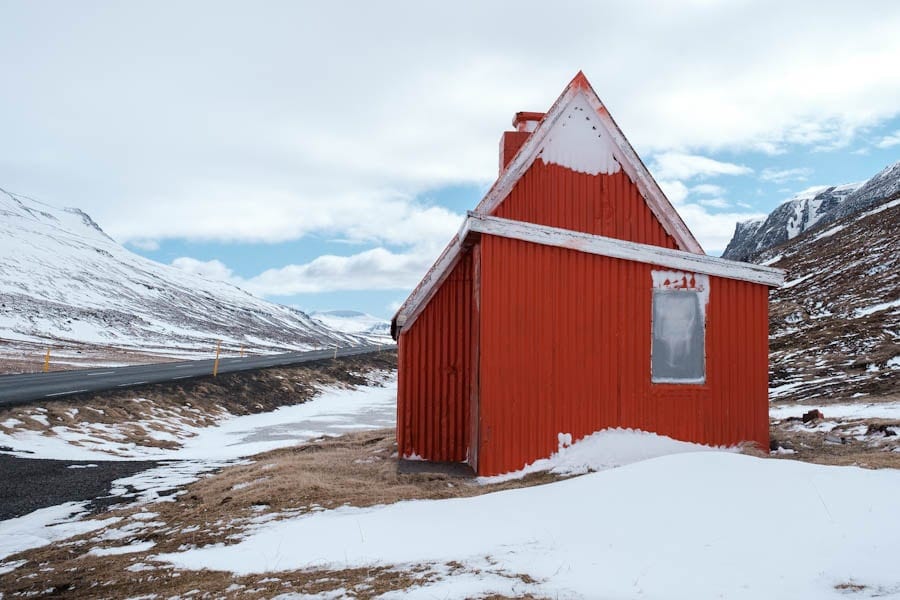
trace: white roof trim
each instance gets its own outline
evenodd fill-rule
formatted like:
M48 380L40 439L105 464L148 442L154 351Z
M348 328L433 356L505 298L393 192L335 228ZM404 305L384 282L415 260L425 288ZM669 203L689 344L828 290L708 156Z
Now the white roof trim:
M394 318L397 327L405 327L412 324L458 261L466 238L471 233L479 233L567 249L586 253L730 279L741 280L777 288L784 283L784 270L687 252L524 222L483 215L470 212L460 230L419 285L402 306Z
M475 210L479 214L490 215L508 195L514 186L536 159L545 142L547 136L572 102L579 96L586 100L598 118L596 122L606 136L614 142L616 159L637 187L650 209L682 250L703 255L702 248L669 201L621 131L583 74L579 72L517 153Z
M662 247L518 221L469 213L469 231L569 249L587 253L659 266L690 272L746 281L778 288L784 281L784 271L779 269L676 250Z
M398 327L402 327L408 323L411 324L425 307L456 264L461 253L463 244L469 232L470 219L466 218L458 232L452 239L422 280L413 291L400 308L394 318L394 324Z

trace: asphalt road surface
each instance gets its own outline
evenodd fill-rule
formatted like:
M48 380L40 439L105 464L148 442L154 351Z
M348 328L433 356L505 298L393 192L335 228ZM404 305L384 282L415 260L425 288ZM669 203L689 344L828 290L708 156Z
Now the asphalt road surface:
M110 482L154 467L157 463L146 461L69 461L23 458L0 454L0 521L24 515L38 509L72 501L92 501L92 508L97 509L122 501L127 498L109 496Z
M169 382L212 374L214 359L136 365L123 367L72 370L0 376L0 408L24 404L38 400L49 399L90 392L102 391L154 383ZM271 355L224 358L219 360L218 372L223 374L271 367L292 365L330 358L351 356L395 349L393 345L383 346L366 346L275 354Z

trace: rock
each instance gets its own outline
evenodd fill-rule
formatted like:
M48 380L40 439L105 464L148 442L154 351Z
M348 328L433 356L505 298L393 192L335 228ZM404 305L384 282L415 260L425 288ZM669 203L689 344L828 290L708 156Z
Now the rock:
M802 415L802 422L807 423L818 420L824 419L824 414L818 409L814 409L807 412Z

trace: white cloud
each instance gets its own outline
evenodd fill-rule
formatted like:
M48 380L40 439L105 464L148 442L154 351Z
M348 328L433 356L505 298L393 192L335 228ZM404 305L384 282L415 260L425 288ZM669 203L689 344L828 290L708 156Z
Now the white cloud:
M431 254L414 251L406 253L395 253L382 247L378 247L348 256L322 255L305 264L290 265L265 271L253 277L245 278L235 275L232 270L219 260L202 261L189 257L181 257L174 260L172 266L204 277L228 282L261 297L285 296L336 291L410 289L417 283L435 260Z
M508 9L493 3L418 4L393 8L361 3L352 6L269 1L264 7L197 2L170 8L123 2L85 19L76 5L63 3L49 22L41 7L28 2L5 8L0 24L0 53L6 86L17 91L0 97L0 126L6 143L0 149L0 181L55 204L81 206L121 241L174 238L258 241L276 241L316 233L356 240L400 235L410 245L444 237L453 219L410 201L417 193L451 183L488 183L496 174L496 143L517 109L546 110L576 69L583 68L640 154L680 152L682 157L724 150L750 150L776 155L793 143L826 150L847 143L859 130L899 114L900 7L893 1L875 2L864 11L850 3L762 2L655 4L652 10L631 3L579 5L575 20L571 10L544 11L537 1L519 3L521 13L543 15L508 27ZM680 179L746 172L746 167L717 161L680 160L659 178ZM36 31L46 43L34 46ZM748 32L736 41L734 30Z
M704 206L697 204L684 204L678 207L678 212L708 254L719 255L725 248L733 235L736 223L742 221L757 218L764 218L766 214L757 211L718 213L709 213Z
M686 199L689 193L687 186L680 181L676 180L659 180L658 183L660 187L668 199L672 204L677 205Z
M876 143L876 147L883 149L891 148L895 146L900 145L900 129L891 134L884 137L878 142Z
M721 186L710 184L700 184L691 187L689 192L703 195L716 196L720 196L725 193L725 189Z
M724 209L730 206L728 202L724 199L719 197L712 197L710 198L702 198L697 201L700 205L713 208L720 208Z
M190 273L210 279L232 282L238 281L238 278L234 277L232 270L219 260L202 261L189 257L179 257L172 261L172 266Z
M688 179L696 177L706 177L726 175L745 175L754 172L751 168L741 165L716 160L708 157L677 152L667 152L655 155L652 170L654 175L663 179Z
M329 291L409 289L416 284L433 261L433 257L416 252L398 254L379 247L349 256L322 255L307 263L268 270L243 282L241 286L253 293L264 296L282 296Z
M127 242L132 246L139 249L147 251L153 251L158 250L160 246L158 241L150 239L134 239Z
M760 179L778 184L783 184L792 181L806 181L813 172L813 169L804 167L802 168L796 168L780 169L768 168L763 170L760 175Z

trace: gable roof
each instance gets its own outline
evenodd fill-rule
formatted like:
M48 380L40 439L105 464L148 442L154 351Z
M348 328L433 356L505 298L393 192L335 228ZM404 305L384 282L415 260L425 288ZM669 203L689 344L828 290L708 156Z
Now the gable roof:
M613 173L622 168L634 183L652 212L676 243L680 250L701 254L703 250L613 119L583 73L579 71L550 109L475 209L476 214L490 215L508 195L518 181L538 157L547 162L554 162L578 171L592 173ZM574 115L583 116L588 122L583 128L593 140L573 131L571 126L568 131L563 129ZM596 137L589 135L596 130Z
M541 225L470 212L459 231L428 273L399 310L392 323L392 334L396 334L397 328L411 325L456 264L466 248L467 240L471 234L485 234L563 248L595 255L634 261L668 268L738 280L774 287L780 286L784 280L784 272L779 269L699 254Z
M528 241L569 239L567 248L666 266L673 261L692 265L715 264L724 260L707 256L611 116L583 73L579 71L568 85L477 206L425 276L397 312L392 322L392 335L396 328L411 325L458 261L469 233L488 228L488 223L507 222L517 226L505 225L498 230L534 232L546 230ZM680 250L675 250L554 228L489 217L538 157L547 162L554 162L578 171L593 173L613 173L623 168L634 183L652 212L675 241ZM779 271L732 261L723 261L733 266L711 274L778 286L783 282L783 274ZM598 133L597 138L589 140L571 131L561 133L563 121L576 113L583 116ZM566 143L581 145L576 153L566 153ZM676 267L703 273L702 268ZM761 280L754 279L753 272L764 273ZM682 254L692 255L699 261L690 261ZM484 233L504 235L496 229ZM674 259L666 253L677 252ZM713 261L704 263L699 257Z

